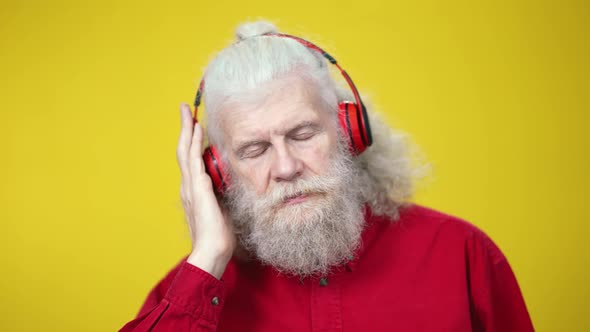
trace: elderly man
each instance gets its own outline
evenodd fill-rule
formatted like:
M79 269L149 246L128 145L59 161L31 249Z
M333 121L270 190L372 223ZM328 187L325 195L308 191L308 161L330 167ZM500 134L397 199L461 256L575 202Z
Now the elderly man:
M270 23L258 22L240 26L237 31L237 41L219 53L208 67L196 98L194 118L187 104L181 106L182 127L177 154L182 177L181 194L192 241L192 251L152 290L136 318L124 326L120 331L533 331L532 325L516 280L504 255L484 233L466 221L410 203L411 172L402 137L383 124L363 103L350 77L331 56L314 44L294 36L279 34ZM207 110L209 146L201 158L203 131L197 120L197 111L202 96ZM331 66L339 70L346 83L346 90L335 83L329 71Z

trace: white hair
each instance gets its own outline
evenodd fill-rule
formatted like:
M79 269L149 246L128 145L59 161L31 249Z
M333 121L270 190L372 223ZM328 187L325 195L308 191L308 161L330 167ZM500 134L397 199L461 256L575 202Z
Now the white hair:
M294 40L275 36L260 36L266 33L277 33L276 28L271 23L261 21L240 25L236 30L237 41L217 54L206 70L203 94L208 121L207 131L210 144L215 144L222 154L222 158L227 160L227 155L223 148L223 139L220 112L222 108L235 103L245 103L268 92L268 84L275 84L288 75L294 74L318 88L319 94L327 109L334 112L334 121L337 121L337 102L354 99L349 88L345 89L336 84L330 75L329 64L322 55ZM360 170L360 193L375 215L388 215L396 219L400 205L406 204L412 194L412 173L405 136L389 128L378 116L370 105L366 103L372 130L373 143L365 152L355 159L355 163Z

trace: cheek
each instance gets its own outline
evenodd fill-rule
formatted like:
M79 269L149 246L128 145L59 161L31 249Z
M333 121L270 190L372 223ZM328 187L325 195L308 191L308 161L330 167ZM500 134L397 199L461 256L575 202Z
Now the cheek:
M330 158L332 152L335 148L335 142L331 139L330 135L326 135L321 141L308 147L304 152L304 161L306 166L310 171L316 175L320 175L326 172L326 167L328 166Z
M258 162L239 162L239 165L235 167L236 173L240 178L239 180L244 182L248 188L253 190L259 195L263 194L266 190L268 183L268 165L263 159Z

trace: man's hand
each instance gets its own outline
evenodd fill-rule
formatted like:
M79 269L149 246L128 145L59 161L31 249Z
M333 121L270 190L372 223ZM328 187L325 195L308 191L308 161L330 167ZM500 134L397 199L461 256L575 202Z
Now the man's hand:
M193 120L189 106L184 103L180 106L182 128L180 133L177 151L177 158L182 177L181 188L181 196L185 213L191 236L192 246L192 252L186 261L208 272L219 279L222 275L236 245L236 239L226 212L222 210L213 191L212 182L209 176L206 172L201 153L203 137L203 129L197 122L193 127Z

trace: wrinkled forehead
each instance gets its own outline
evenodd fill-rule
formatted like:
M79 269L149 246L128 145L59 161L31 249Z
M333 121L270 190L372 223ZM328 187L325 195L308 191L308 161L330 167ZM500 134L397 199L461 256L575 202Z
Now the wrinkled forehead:
M225 142L230 144L238 140L248 138L266 138L271 135L280 134L299 123L306 122L315 122L322 123L327 120L328 113L319 93L319 87L314 83L296 76L291 76L282 79L269 82L257 89L228 99L219 110L220 120Z

